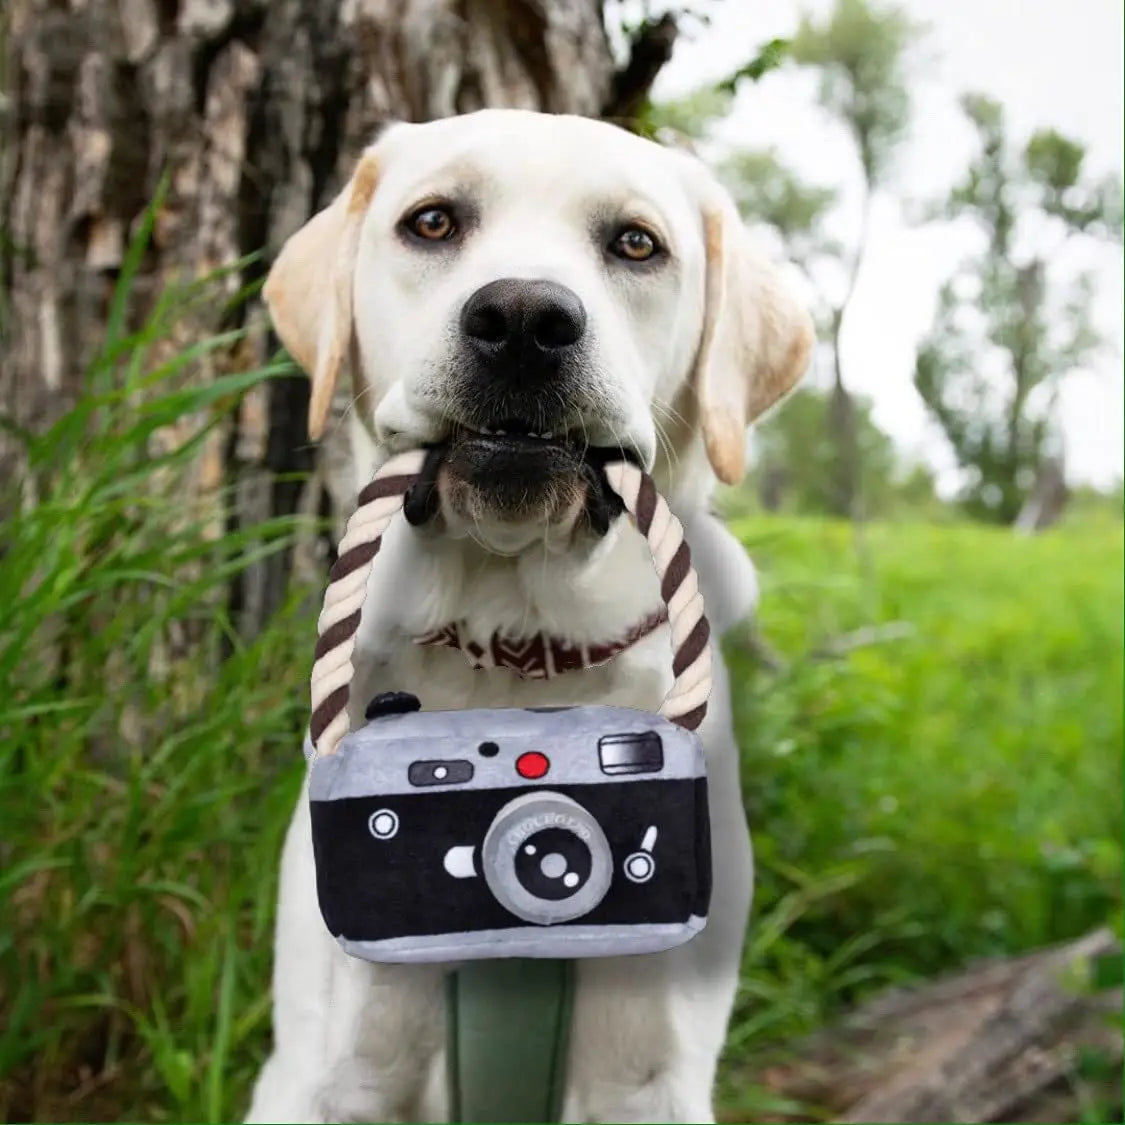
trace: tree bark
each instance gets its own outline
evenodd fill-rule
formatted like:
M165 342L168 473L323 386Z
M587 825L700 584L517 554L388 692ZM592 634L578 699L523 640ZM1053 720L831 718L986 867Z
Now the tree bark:
M220 286L227 297L261 276L284 240L341 188L360 150L388 119L419 121L498 105L612 117L615 109L636 104L656 72L638 65L615 72L599 0L8 0L6 142L0 156L0 311L7 311L0 381L0 415L24 430L40 431L76 400L86 368L102 341L111 294L133 231L164 173L168 189L130 302L130 321L140 323L157 293L177 279L199 278L265 248L260 261L237 269ZM236 426L210 443L198 467L200 488L233 483L236 500L219 515L231 527L272 515L326 510L325 484L341 471L341 426L318 452L309 446L305 425L308 384L297 376L255 388L242 401ZM216 301L185 316L165 348L175 351L226 328L247 324L260 328L235 355L216 355L194 367L191 379L260 362L276 348L256 301L232 311ZM292 559L277 557L252 568L231 596L244 632L253 633L281 598ZM10 479L19 469L19 448L0 434L0 473ZM314 473L308 485L290 479L305 470Z
M1016 531L1022 534L1029 534L1047 529L1058 522L1066 508L1070 494L1066 481L1062 456L1043 458L1034 487L1023 503L1013 525Z

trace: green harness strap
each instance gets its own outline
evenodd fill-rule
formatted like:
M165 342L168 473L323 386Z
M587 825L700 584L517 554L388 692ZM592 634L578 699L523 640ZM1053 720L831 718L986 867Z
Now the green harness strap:
M554 1123L561 1119L574 985L573 961L532 959L502 959L470 962L447 977L447 1048L450 1121L457 1123Z

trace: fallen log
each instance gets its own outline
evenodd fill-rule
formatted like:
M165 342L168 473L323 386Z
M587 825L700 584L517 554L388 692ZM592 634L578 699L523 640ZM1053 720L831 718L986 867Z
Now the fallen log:
M1122 1033L1121 944L1109 930L1098 930L1076 941L1019 957L985 961L951 977L885 994L793 1048L756 1075L757 1081L785 1100L815 1108L817 1118L845 1123L920 1122L1109 1122L1122 1120Z

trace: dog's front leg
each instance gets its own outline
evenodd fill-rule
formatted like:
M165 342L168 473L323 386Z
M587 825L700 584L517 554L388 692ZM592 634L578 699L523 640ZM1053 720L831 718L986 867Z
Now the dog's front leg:
M256 1083L247 1122L313 1122L414 1121L444 1035L442 976L441 967L377 965L346 956L325 928L317 903L307 790L303 790L287 835L282 858L273 979L274 1048Z
M741 951L751 899L753 862L738 776L738 753L732 730L727 672L716 650L713 688L707 717L700 730L708 761L714 889L707 928L690 942L666 953L580 962L574 1012L564 1122L634 1123L714 1122L713 1089L716 1068L738 984Z

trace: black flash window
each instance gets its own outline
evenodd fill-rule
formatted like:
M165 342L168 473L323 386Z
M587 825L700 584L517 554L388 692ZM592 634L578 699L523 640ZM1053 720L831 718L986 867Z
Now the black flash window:
M606 775L615 775L658 772L663 769L663 749L660 737L655 731L636 734L615 734L603 736L598 742L600 767Z

